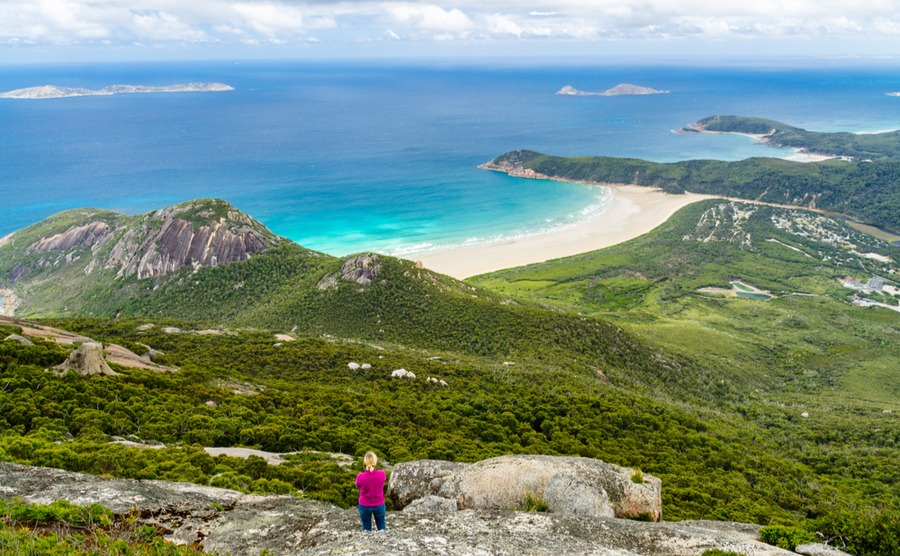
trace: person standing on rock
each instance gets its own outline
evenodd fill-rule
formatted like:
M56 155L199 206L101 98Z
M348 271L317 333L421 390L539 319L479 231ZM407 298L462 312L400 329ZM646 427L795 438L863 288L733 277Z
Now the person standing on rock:
M357 475L356 484L360 491L358 510L364 531L372 531L371 521L374 516L377 529L381 531L386 530L385 519L385 508L384 487L386 480L385 471L376 469L377 455L370 451L365 454L364 459L365 470Z

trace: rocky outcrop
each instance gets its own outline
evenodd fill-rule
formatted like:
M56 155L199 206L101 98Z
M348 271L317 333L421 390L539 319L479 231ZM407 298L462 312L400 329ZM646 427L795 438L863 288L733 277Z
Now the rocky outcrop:
M327 275L321 279L317 285L317 289L322 290L329 290L337 287L341 281L358 284L363 286L368 285L380 274L382 268L379 255L370 253L364 253L349 257L344 262L339 272Z
M463 511L428 513L388 512L388 534L362 533L355 508L344 510L325 504L289 496L258 496L191 484L111 479L0 462L0 498L22 497L27 501L46 504L62 498L78 505L99 503L122 515L135 511L139 523L152 524L166 532L167 539L183 544L194 543L206 551L237 556L256 556L265 548L273 553L306 556L329 554L379 554L433 556L460 555L496 556L518 554L557 556L593 555L606 556L699 556L708 549L738 552L747 556L787 556L794 553L757 542L758 526L732 523L704 522L649 523L627 520L504 510Z
M112 376L117 374L109 367L104 358L104 352L103 347L100 343L94 342L87 342L82 344L71 352L66 361L54 368L57 371L61 374L65 374L69 371L73 371L80 375L86 376L103 375Z
M233 209L223 201L212 201L208 200L179 205L146 215L139 226L131 226L113 247L108 259L104 264L104 268L118 268L117 277L137 275L138 279L168 274L186 266L216 266L244 260L278 243L278 239L248 216ZM215 216L218 211L225 211L216 220Z
M18 334L11 334L5 338L5 341L15 341L22 345L30 346L34 345L32 341Z
M11 268L8 275L10 284L14 283L21 278L28 275L31 269L27 266L19 263L15 263Z
M482 169L505 173L514 177L520 177L532 179L552 179L551 177L537 172L531 168L527 167L527 163L541 154L528 150L518 150L507 153L479 166Z
M452 462L440 460L416 460L418 461L400 463L395 466L390 478L388 489L394 508L400 510L405 508L416 500L439 494L445 480L461 470L467 468L470 464Z
M403 463L396 465L389 484L389 492L395 508L401 509L415 500L432 495L454 500L460 509L525 509L527 498L544 501L551 512L564 514L603 517L639 517L656 521L661 520L661 480L644 474L637 483L635 470L588 458L541 456L502 456L471 464L464 464L424 460Z
M379 274L381 270L380 258L375 254L361 254L347 259L343 264L341 270L341 279L345 281L365 285L370 284Z
M93 209L78 209L57 215L8 237L4 248L20 249L19 260L8 271L9 283L13 284L32 275L75 264L82 265L85 276L104 270L112 270L117 278L136 276L140 279L167 275L184 267L218 266L244 260L283 241L263 226L224 201L215 199L199 199L140 216L127 216L113 212ZM17 247L17 239L28 238L28 244ZM59 224L75 221L72 225Z
M65 251L73 248L91 245L109 239L111 232L109 224L104 221L95 221L84 225L72 227L65 231L46 238L42 238L30 246L30 250L36 252Z

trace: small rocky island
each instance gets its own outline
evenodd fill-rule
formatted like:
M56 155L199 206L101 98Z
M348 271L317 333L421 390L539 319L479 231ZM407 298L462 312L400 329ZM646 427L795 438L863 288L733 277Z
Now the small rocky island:
M122 94L149 93L215 92L235 90L227 84L213 82L194 82L164 86L119 85L113 85L99 89L75 88L47 85L13 90L8 92L0 93L0 98L25 99L43 99Z
M658 90L646 87L623 83L602 92L582 91L575 88L569 85L564 86L556 93L557 95L580 96L608 96L631 95L668 94L668 90Z

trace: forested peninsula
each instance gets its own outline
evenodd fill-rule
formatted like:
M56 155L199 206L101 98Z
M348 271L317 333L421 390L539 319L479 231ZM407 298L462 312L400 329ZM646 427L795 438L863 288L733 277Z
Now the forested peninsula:
M656 187L670 193L691 192L726 196L757 201L814 208L843 214L892 231L900 230L900 131L868 134L810 132L771 120L732 116L714 116L700 121L681 131L737 133L759 136L769 145L796 148L807 152L842 157L814 163L804 163L775 158L756 157L738 161L689 160L672 163L658 163L640 159L596 156L560 157L522 149L504 154L481 167L524 177L567 180L583 182L629 184Z

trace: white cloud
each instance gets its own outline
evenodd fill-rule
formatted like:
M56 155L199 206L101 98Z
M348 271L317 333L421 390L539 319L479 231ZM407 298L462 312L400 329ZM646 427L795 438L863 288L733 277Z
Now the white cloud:
M492 35L511 35L517 37L523 36L523 30L511 17L499 14L491 14L484 17L485 27L487 32Z
M677 39L691 41L742 39L798 39L832 45L870 40L885 44L900 42L900 0L868 0L862 4L839 0L458 0L451 2L441 0L0 0L0 44L9 44L21 49L45 44L212 43L240 44L303 43L318 41L325 43L394 43L398 41L474 41L489 38L495 41L527 41L538 37L593 44L611 39L653 41Z
M192 27L179 19L176 15L166 12L152 12L154 13L133 14L133 24L131 28L135 36L139 40L186 42L204 42L208 40L208 36L203 32Z
M396 24L415 29L432 32L437 32L447 34L467 32L473 28L473 23L465 13L455 8L447 10L435 5L421 5L413 3L388 3L383 6L387 16Z

